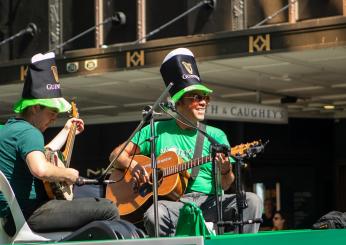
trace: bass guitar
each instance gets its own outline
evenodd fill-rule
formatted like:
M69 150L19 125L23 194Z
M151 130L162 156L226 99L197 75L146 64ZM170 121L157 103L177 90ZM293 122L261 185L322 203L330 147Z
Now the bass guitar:
M73 123L69 132L66 143L65 148L63 152L58 151L54 151L48 148L45 149L45 155L47 160L54 165L59 167L68 168L70 164L75 138L77 127L75 123ZM49 199L68 200L73 200L73 185L69 185L64 182L52 182L44 181L44 186ZM71 109L70 116L75 118L79 118L79 114L76 105L74 101L71 102L72 107Z
M145 184L141 187L139 187L139 192L134 192L132 178L131 172L118 169L115 169L110 176L109 180L114 180L117 182L106 186L106 198L112 201L117 205L121 218L134 223L141 221L144 213L152 203L152 197L153 193L151 184ZM188 178L189 176L186 170L203 164L211 161L212 159L211 155L185 162L174 152L169 151L161 155L157 158L158 174L158 195L160 199L166 199L176 201L184 194L188 183ZM261 141L254 141L254 142L238 145L231 148L231 155L238 155L244 156L252 148L262 145ZM150 177L152 173L151 158L141 155L135 155L133 159L143 166L149 175Z

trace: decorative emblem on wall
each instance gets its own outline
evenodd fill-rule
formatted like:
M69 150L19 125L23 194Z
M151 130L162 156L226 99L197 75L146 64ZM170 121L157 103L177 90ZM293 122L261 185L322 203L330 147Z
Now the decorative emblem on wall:
M262 51L269 51L271 50L270 43L270 34L264 34L266 35L249 36L249 53L257 52Z

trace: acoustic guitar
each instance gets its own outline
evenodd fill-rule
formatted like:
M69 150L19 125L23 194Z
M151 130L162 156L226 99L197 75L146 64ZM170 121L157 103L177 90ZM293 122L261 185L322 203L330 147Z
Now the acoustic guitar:
M121 218L134 223L141 221L144 213L152 203L152 198L153 193L151 184L144 184L140 187L138 193L133 190L132 174L128 171L125 174L124 170L116 169L111 174L109 179L117 181L115 183L107 185L106 192L106 198L116 203ZM212 159L211 155L185 162L174 152L169 151L161 155L157 158L158 176L158 195L160 199L166 199L176 201L183 195L188 183L188 174L186 170L203 164L211 161ZM254 141L254 142L238 145L231 148L231 155L244 156L252 148L262 145L261 141ZM151 158L141 155L135 155L133 159L143 166L149 175L150 177L152 173Z
M70 164L75 138L77 127L75 123L73 123L69 132L66 143L65 148L63 152L57 151L53 151L47 147L45 150L45 155L47 160L54 165L59 167L68 168ZM52 182L44 181L44 185L48 198L52 199L65 200L73 200L73 185L70 185L64 182ZM79 114L76 105L76 104L73 100L71 103L72 107L71 109L70 116L75 118L79 118Z

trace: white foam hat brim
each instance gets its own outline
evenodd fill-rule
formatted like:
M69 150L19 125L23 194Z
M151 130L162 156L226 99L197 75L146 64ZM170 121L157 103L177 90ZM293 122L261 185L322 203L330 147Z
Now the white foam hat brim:
M50 52L45 54L40 53L35 55L31 58L31 63L34 63L44 60L55 58L55 54L54 52Z
M168 54L167 54L162 63L164 63L173 57L177 55L186 55L194 57L193 53L188 49L186 48L178 48L172 51Z

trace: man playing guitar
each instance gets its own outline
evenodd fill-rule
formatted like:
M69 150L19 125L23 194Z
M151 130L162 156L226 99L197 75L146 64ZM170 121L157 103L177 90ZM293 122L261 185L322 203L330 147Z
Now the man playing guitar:
M164 60L160 70L166 85L173 81L174 85L170 92L172 99L176 105L176 110L190 121L197 127L201 126L200 122L204 120L206 109L210 99L209 95L212 91L201 84L199 75L194 57L190 49L180 48L169 53ZM193 179L189 179L185 193L178 201L160 200L158 205L159 223L159 236L174 236L179 214L179 209L183 207L185 202L194 202L200 207L207 222L217 222L212 170L212 164L209 162L200 166L199 172ZM160 121L155 123L155 132L156 156L173 151L185 161L193 159L198 131L186 123L180 118L176 120ZM110 156L111 161L118 155L117 166L127 169L131 172L135 192L145 183L150 181L150 177L144 167L132 157L137 154L150 155L150 144L147 140L150 136L150 129L149 125L138 132L122 153L118 156L123 146L121 145L114 149ZM217 154L216 161L221 164L221 172L222 190L228 190L235 178L229 158L222 154ZM244 211L244 219L260 218L262 214L262 204L258 196L252 193L246 193L248 207ZM225 220L230 220L232 213L232 209L236 207L235 194L226 194L223 203L223 216ZM150 237L155 235L154 218L154 208L152 204L144 215L144 225ZM210 126L206 126L206 132L220 143L230 146L224 131ZM210 154L210 144L209 140L204 140L202 147L202 157ZM244 233L258 232L259 224L245 226Z
M14 111L20 115L16 118L9 119L0 132L0 169L9 181L29 226L33 230L37 232L66 231L73 231L95 220L118 220L118 210L111 201L104 199L88 198L72 200L48 200L42 181L55 182L65 182L70 185L76 182L79 175L78 171L72 168L56 166L46 159L45 154L43 133L56 119L59 113L66 112L72 107L61 95L60 85L53 53L33 55L23 88L22 99L18 101L14 107ZM77 134L85 129L82 119L71 118L60 132L46 147L58 151L64 144L73 124L76 126ZM8 220L6 227L11 227L11 217L8 211L8 204L0 193L0 216ZM7 230L13 233L12 229Z

